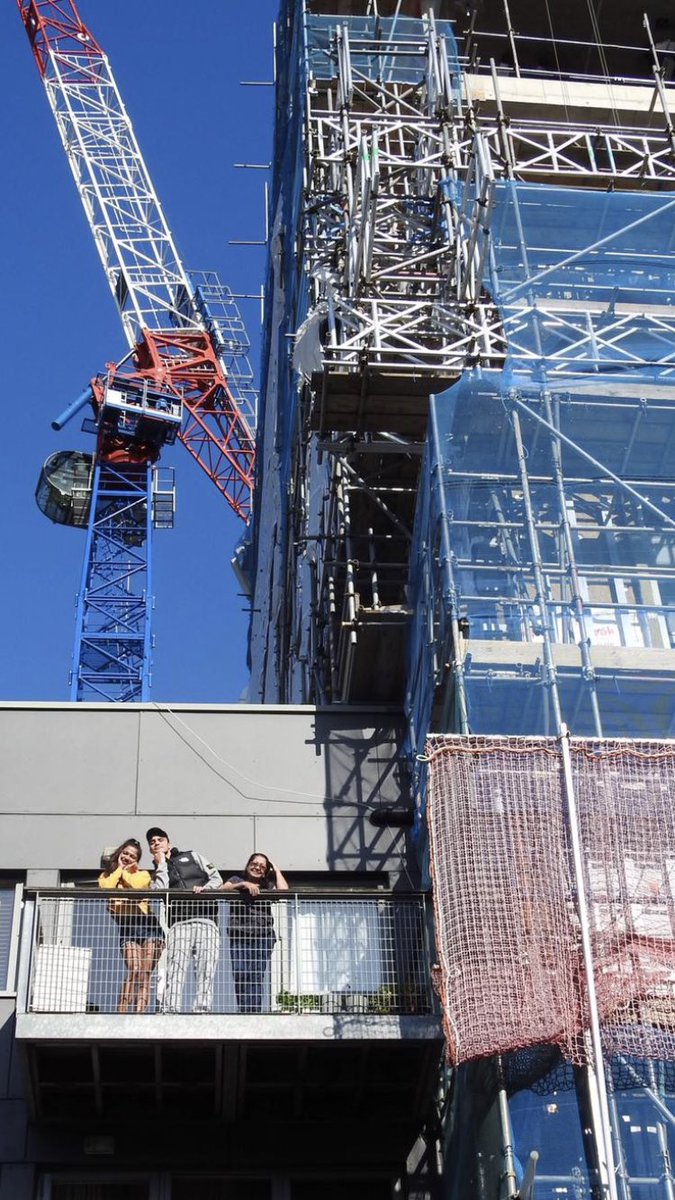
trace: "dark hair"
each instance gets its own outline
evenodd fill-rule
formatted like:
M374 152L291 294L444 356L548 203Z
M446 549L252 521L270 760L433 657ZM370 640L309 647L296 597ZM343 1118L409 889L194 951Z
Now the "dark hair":
M272 870L272 865L271 861L267 855L261 852L256 851L249 856L244 869L244 874L247 873L251 862L255 859L261 857L266 861L266 875Z
M119 857L124 848L131 845L138 853L139 862L142 855L142 847L137 839L131 837L124 840L109 856L106 870L106 874L109 874L116 870L119 864Z

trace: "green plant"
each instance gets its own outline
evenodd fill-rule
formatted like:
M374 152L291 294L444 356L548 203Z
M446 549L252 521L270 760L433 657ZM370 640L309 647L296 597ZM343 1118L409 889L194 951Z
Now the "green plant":
M277 994L277 1005L279 1010L287 1013L309 1011L321 1011L323 999L321 995L315 994L300 994L283 991Z
M396 990L392 986L381 985L377 991L369 996L368 1003L368 1012L380 1015L386 1015L396 1010L397 1002Z

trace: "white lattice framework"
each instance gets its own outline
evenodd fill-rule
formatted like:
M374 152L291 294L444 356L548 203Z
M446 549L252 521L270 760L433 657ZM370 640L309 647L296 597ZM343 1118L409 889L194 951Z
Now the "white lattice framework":
M117 303L129 347L136 345L142 329L161 329L173 326L179 301L192 295L192 287L181 262L105 54L89 59L54 50L50 56L51 71L44 78L47 96L111 291ZM181 323L199 330L205 326L195 309L182 315Z
M478 230L484 228L486 203L446 188L450 161L449 116L457 107L444 38L437 38L432 24L426 37L414 43L395 38L383 49L340 28L333 46L335 78L309 91L306 142L306 201L303 250L314 291L314 304L325 306L328 326L325 348L325 367L353 369L364 363L375 368L448 375L479 359L497 362L506 350L496 314L489 304L481 303L482 260ZM391 68L378 78L372 77L374 59L383 53ZM405 56L405 68L397 69L397 56Z
M48 4L37 4L34 11L19 4L31 38L49 103L111 292L118 308L128 346L133 349L142 339L144 329L151 332L181 329L209 334L236 407L228 440L240 442L249 456L256 422L257 398L251 386L238 387L240 370L233 367L232 330L242 322L231 295L216 279L218 297L214 304L224 317L221 329L218 312L205 314L196 298L193 282L184 268L145 163L108 60L72 9L57 15ZM205 425L206 440L212 442L211 455L223 437L208 416ZM184 443L203 467L207 457L190 433ZM244 376L251 371L244 361ZM74 45L81 41L81 53Z
M507 124L481 116L480 132L494 175L502 174L507 163L511 163L515 174L522 179L546 179L575 186L591 185L610 178L623 187L675 185L675 158L667 133L653 128L635 128L585 124L579 120L565 122L527 119L510 113ZM469 129L463 138L459 129L456 153L458 163L465 162L472 152L473 132Z

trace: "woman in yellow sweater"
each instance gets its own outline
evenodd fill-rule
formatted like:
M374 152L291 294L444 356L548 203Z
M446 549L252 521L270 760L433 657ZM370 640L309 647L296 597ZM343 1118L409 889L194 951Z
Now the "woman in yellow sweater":
M148 898L134 900L117 895L108 902L109 911L119 927L120 948L127 970L118 1001L118 1012L125 1013L134 1006L137 1013L145 1012L148 1007L151 975L161 953L164 935L158 921L150 911ZM140 869L141 847L137 839L127 839L110 856L108 869L99 876L98 885L104 889L113 889L117 892L149 889L151 881L150 872Z

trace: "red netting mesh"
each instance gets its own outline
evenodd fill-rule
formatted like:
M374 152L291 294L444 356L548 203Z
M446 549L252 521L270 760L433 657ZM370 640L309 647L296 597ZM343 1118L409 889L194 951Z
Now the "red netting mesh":
M450 1059L455 1062L545 1043L555 1043L571 1061L584 1061L584 1031L588 1026L588 993L582 957L578 900L570 842L568 808L560 746L555 740L435 736L428 740L429 774L428 816L439 965L438 979ZM675 743L586 741L571 739L570 746L597 999L608 1053L675 1060Z

